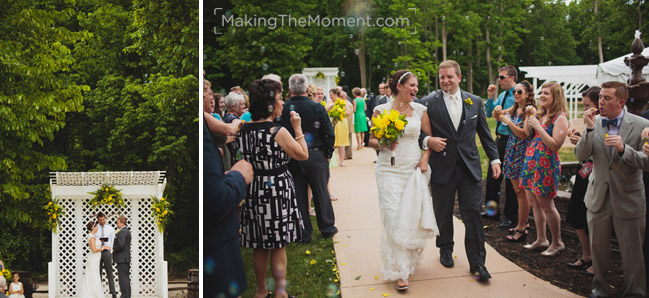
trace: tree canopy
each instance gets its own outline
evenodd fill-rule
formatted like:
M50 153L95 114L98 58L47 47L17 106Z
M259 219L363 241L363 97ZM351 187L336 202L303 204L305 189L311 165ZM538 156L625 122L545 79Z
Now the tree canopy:
M102 0L22 0L14 1L0 0L0 28L4 32L0 37L0 99L0 160L3 164L0 168L0 224L4 241L0 242L1 257L12 268L45 273L49 247L49 231L45 230L46 215L41 207L50 200L48 180L50 171L126 171L165 170L168 183L165 196L173 205L175 217L167 229L166 250L168 258L192 267L198 266L198 75L198 1ZM27 242L35 242L48 249L39 255L16 248L28 246ZM175 268L184 274L186 268Z
M645 33L644 40L649 33L649 22L642 22L643 16L649 15L649 7L644 0L575 0L570 2L551 0L489 0L485 1L405 0L327 1L322 0L282 1L267 2L234 0L224 3L206 5L204 38L205 44L204 64L207 75L217 92L238 85L245 86L266 73L277 73L284 79L306 67L340 67L340 85L367 87L376 92L377 85L398 69L408 68L419 75L420 96L438 88L436 67L443 59L452 59L461 63L463 76L462 87L477 94L485 95L487 85L496 81L499 67L510 64L516 66L536 66L592 64L599 62L598 39L602 41L603 62L628 53L636 28ZM386 26L333 25L327 26L312 24L304 26L286 24L272 28L262 25L251 26L222 21L225 15L227 20L239 18L274 17L278 18L282 15L298 18L330 18L365 17L389 19L408 18L408 25Z

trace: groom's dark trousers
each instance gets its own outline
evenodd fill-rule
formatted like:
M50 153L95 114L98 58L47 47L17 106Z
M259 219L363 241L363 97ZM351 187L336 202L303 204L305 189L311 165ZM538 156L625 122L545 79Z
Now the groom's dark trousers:
M484 236L483 225L480 213L482 200L481 191L481 181L476 181L459 159L452 171L452 178L448 183L442 184L431 182L433 204L436 218L440 232L440 236L436 240L436 246L440 248L440 253L452 253L454 244L453 237L454 233L453 220L453 213L456 191L458 195L458 202L460 215L466 229L465 246L467 257L471 266L480 265L485 265L486 252L484 245Z
M460 90L462 102L462 110L457 130L452 122L441 91L436 92L422 99L422 103L426 106L433 136L437 137L446 138L446 147L440 152L432 151L429 160L431 171L431 189L435 214L440 234L436 241L437 246L442 254L453 251L453 210L456 192L457 194L460 214L466 229L465 240L465 247L470 266L484 265L486 254L484 243L484 234L480 212L482 199L481 192L481 182L482 178L481 163L476 142L476 133L479 137L483 148L490 161L498 159L498 152L487 123L482 100L473 94ZM420 145L426 137L423 133L420 137Z
M111 252L107 250L103 250L101 253L100 266L100 277L101 275L102 268L106 271L107 277L109 283L109 287L110 293L112 297L116 297L116 294L114 282L114 278L112 266L112 261Z

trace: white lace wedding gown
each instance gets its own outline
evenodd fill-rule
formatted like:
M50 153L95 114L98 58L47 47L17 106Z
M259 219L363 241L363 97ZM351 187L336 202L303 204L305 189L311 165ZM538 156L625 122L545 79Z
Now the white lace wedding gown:
M408 117L404 135L398 139L399 143L396 148L395 166L391 166L391 152L387 149L382 149L379 154L375 169L375 175L378 189L381 218L384 227L381 239L381 256L383 264L381 271L385 280L407 279L414 271L416 266L420 260L424 249L429 239L439 234L433 209L432 200L428 187L430 179L430 169L424 174L416 167L422 155L418 142L421 126L421 117L426 109L423 105L416 103L409 103L413 109L412 116ZM385 103L374 108L380 112L392 108L392 103Z
M77 297L90 298L102 298L106 297L104 294L100 274L100 264L101 252L95 252L89 251L86 260L86 264L83 278L82 278L77 291ZM101 241L95 238L95 248L101 248ZM87 243L90 244L90 239L96 237L90 233L87 238Z

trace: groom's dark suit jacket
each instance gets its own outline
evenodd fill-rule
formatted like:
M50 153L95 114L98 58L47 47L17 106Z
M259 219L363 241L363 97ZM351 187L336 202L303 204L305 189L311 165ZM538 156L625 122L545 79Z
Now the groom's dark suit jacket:
M440 90L423 98L420 102L427 106L427 112L431 122L431 129L434 137L446 138L446 148L440 152L432 151L429 161L431 172L431 181L435 183L444 184L449 182L453 173L450 169L454 168L458 160L466 166L475 180L479 182L482 178L480 159L475 139L476 131L490 161L498 158L498 152L487 123L483 102L479 97L461 90L463 111L457 133L454 127L445 104L442 91ZM468 97L473 103L469 105L464 102ZM422 132L420 139L420 145L425 136Z
M131 235L130 231L128 227L122 227L116 235L113 247L113 263L130 263L131 259L130 249L131 245Z

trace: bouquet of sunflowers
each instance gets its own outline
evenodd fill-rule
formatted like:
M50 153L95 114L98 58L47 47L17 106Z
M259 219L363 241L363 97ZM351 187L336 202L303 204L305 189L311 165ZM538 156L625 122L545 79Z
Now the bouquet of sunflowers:
M56 233L58 228L59 225L60 227L60 219L64 210L63 209L56 199L51 200L53 201L48 202L48 204L42 207L47 211L48 215L48 220L47 224L54 233Z
M339 121L343 120L345 117L346 107L346 101L343 99L337 99L331 109L328 113L329 117L331 118L334 125Z
M9 281L12 280L12 273L6 268L2 269L4 270L0 270L0 272L5 279Z
M370 131L378 140L380 145L384 145L389 146L396 141L399 137L403 136L405 128L408 123L405 119L407 115L402 115L397 111L393 109L388 110L384 110L383 113L372 118L372 122L373 124ZM395 159L396 153L395 151L391 151L391 165L395 166Z
M170 209L171 205L170 202L163 197L159 199L154 196L151 196L153 202L151 206L152 215L155 219L158 226L160 232L163 232L165 227L170 221L170 216L174 212Z
M120 209L125 207L122 193L112 185L103 184L97 191L88 193L95 196L87 203L92 207L96 207L99 205L114 205Z

